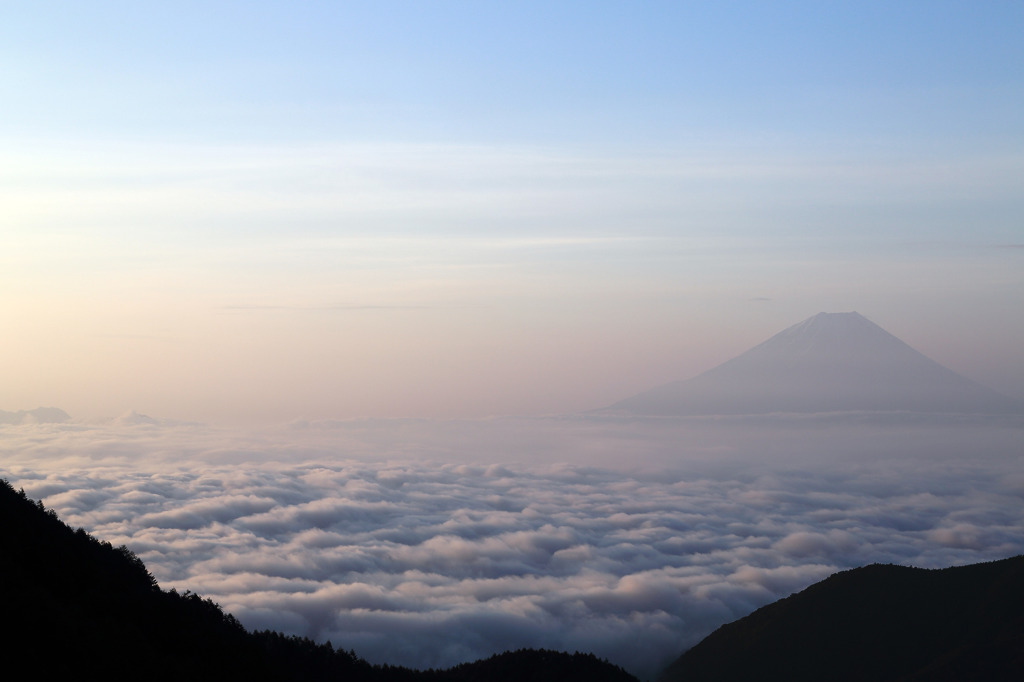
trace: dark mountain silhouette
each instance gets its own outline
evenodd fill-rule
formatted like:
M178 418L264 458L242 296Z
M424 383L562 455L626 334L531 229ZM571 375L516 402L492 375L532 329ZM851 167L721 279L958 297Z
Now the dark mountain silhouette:
M445 670L420 672L384 667L384 670L397 670L414 682L522 682L527 680L537 682L595 681L612 682L638 682L636 678L625 671L589 653L569 653L540 649L520 649L499 654L474 662L461 664Z
M674 662L660 677L658 682L725 682L757 680L815 681L930 682L961 680L1004 682L1024 680L1024 555L1000 561L938 570L929 570L891 565L872 565L839 573L798 593L757 610L753 614L718 629Z
M19 661L25 678L47 679L248 680L382 682L498 682L515 679L542 682L637 682L628 672L588 654L522 650L445 670L416 671L396 666L373 666L353 653L334 649L332 645L268 631L250 632L216 604L193 593L161 590L140 559L124 546L116 548L62 522L53 511L15 491L6 480L0 479L0 596L6 634L0 636L0 656L10 665Z
M669 383L614 404L600 412L652 416L723 415L783 413L861 412L895 412L984 414L1018 414L1024 409L1023 405L939 365L856 312L842 313L821 313L783 331L746 352L691 379Z

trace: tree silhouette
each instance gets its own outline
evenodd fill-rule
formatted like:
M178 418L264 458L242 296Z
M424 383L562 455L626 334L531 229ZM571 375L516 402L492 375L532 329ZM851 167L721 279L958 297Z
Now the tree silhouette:
M337 649L331 644L269 631L250 632L212 600L191 592L162 591L141 560L125 546L114 547L80 529L71 529L40 502L34 502L0 478L0 595L7 635L0 639L0 655L5 661L24 661L37 677L168 680L212 680L387 682L450 682L520 680L563 682L586 679L598 682L636 682L630 675L590 655L523 650L443 671L418 671L396 666L370 664L351 651Z

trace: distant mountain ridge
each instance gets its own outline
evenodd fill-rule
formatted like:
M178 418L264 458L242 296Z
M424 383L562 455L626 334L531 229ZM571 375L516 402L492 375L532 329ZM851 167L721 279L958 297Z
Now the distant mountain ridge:
M31 410L5 411L0 409L0 424L8 424L13 425L37 423L62 423L70 420L71 417L64 411L55 407L41 407Z
M1016 682L1024 678L1024 555L999 561L935 570L877 564L841 572L716 630L674 662L659 678L659 682L746 682L750 680L785 680L789 682L864 682L935 682L976 680L980 682Z
M888 412L982 414L1020 414L1024 406L929 359L857 312L818 314L779 333L742 354L691 379L668 383L611 405L601 413L653 416L729 415L783 413Z

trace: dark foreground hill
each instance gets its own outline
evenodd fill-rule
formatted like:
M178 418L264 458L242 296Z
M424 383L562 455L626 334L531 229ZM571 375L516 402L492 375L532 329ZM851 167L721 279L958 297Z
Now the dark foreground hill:
M371 665L354 653L334 649L332 645L267 631L251 633L216 604L190 592L162 591L141 561L125 547L115 548L63 523L54 513L14 489L0 478L0 596L4 635L0 636L0 657L11 670L16 665L27 679L266 680L344 680L350 682L498 682L518 680L541 682L637 682L630 674L590 654L527 650L510 652L445 670L415 671L400 667Z
M936 570L877 564L842 572L715 631L675 662L662 675L659 682L724 682L758 680L808 681L941 682L951 681L1014 682L1024 679L1024 556L994 562Z

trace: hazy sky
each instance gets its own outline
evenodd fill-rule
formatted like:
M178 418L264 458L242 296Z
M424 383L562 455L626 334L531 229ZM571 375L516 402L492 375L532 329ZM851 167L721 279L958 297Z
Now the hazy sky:
M0 410L58 405L78 417L113 416L132 409L169 418L211 421L376 416L442 416L566 412L599 407L663 382L695 375L817 312L857 310L935 360L1017 398L1024 394L1024 166L1024 4L1017 2L482 3L458 2L246 2L4 3L0 38Z

